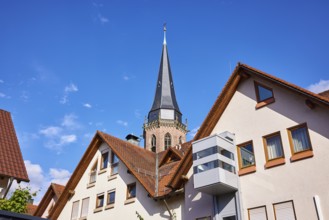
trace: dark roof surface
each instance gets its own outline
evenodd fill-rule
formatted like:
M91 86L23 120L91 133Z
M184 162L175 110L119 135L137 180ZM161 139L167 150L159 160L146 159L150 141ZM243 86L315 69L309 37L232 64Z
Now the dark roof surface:
M170 65L168 52L166 43L163 44L163 45L160 65L156 87L156 89L154 101L152 107L150 111L154 111L160 109L173 109L177 111L178 112L180 112L177 102L175 94L174 86L173 81Z
M19 144L17 138L13 122L12 121L10 113L6 111L0 109L0 175L10 177L12 177L17 180L22 181L29 181L25 165L23 159Z

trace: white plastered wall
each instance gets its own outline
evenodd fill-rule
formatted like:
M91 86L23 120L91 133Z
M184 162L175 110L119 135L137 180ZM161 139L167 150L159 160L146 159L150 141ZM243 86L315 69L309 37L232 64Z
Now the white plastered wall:
M163 201L155 201L149 197L147 192L141 184L136 179L133 175L127 173L127 168L120 160L119 165L119 171L115 179L108 180L110 173L110 168L104 173L97 175L96 185L87 189L87 185L89 182L89 173L96 160L98 160L98 172L101 159L101 151L111 150L104 142L95 155L81 179L76 187L74 196L67 202L58 219L61 220L66 220L71 219L72 203L79 200L79 215L80 217L82 200L89 197L89 206L87 219L90 220L95 219L99 220L112 219L137 219L136 211L145 219L169 219L169 214ZM96 196L101 193L105 193L104 208L106 205L107 195L107 191L115 189L116 193L114 208L105 210L95 213L94 212L96 205ZM184 200L184 195L179 196L175 196L167 200L168 205L174 212L178 219L183 219L182 212ZM135 202L125 205L127 189L127 184L133 183L136 182L137 190L137 194Z
M298 220L304 220L317 219L316 211L313 199L314 194L320 198L324 219L329 219L329 192L328 188L329 180L329 138L329 114L328 107L318 105L315 109L308 108L305 104L305 97L302 96L263 80L252 78L241 83L211 134L227 131L235 133L236 141L237 144L252 140L254 148L257 172L249 174L240 177L243 213L244 219L248 219L248 208L266 205L269 220L274 220L273 203L281 202L289 200L293 200L296 214ZM305 122L307 123L313 149L314 157L294 162L290 162L291 152L288 139L287 128L300 124ZM266 162L262 137L278 131L280 131L286 164L268 169L263 168ZM265 107L256 110L255 107L257 103L254 86L254 79L274 89L275 102Z

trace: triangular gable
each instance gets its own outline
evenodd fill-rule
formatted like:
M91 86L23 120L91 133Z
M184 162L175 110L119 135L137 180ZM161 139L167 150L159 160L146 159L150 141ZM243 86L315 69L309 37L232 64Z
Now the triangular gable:
M68 182L61 196L52 210L49 217L51 219L57 219L66 203L71 196L75 188L79 182L82 176L88 167L101 144L105 142L117 156L120 160L142 185L152 198L161 197L169 193L173 190L167 187L169 181L177 171L180 163L176 162L166 169L170 169L168 173L159 179L159 192L154 192L155 178L155 153L149 151L117 138L102 132L97 131L95 135ZM187 147L182 147L182 155ZM179 153L175 152L176 157L179 157ZM163 171L161 168L159 172Z
M38 207L36 209L34 213L35 216L37 216L41 217L45 211L54 196L55 196L59 199L61 195L64 190L65 186L59 185L60 184L51 183L42 199L41 200Z
M277 85L304 96L306 99L305 101L307 105L314 105L315 103L329 107L329 99L323 95L317 94L288 82L264 72L249 66L245 64L238 63L238 64L220 94L217 98L214 104L199 129L193 140L197 140L209 136L212 130L213 130L222 114L226 108L234 94L240 82L247 78L251 75L254 75L269 81Z
M165 152L165 154L159 162L159 167L160 167L165 164L181 160L182 157L178 151L177 149L176 151L176 147L180 147L178 146L174 147L172 147L168 148Z
M272 82L278 85L286 88L303 96L307 99L305 101L307 105L311 99L312 105L315 103L329 107L329 98L327 98L327 93L322 94L316 94L300 87L273 76L264 72L251 67L247 65L238 63L238 64L219 95L199 129L193 140L194 141L201 139L210 135L234 94L235 93L240 82L247 79L252 75L255 75L264 79ZM179 169L177 169L175 174L168 184L171 188L179 188L184 182L183 176L185 176L189 170L192 165L192 146L185 153L185 155L180 162Z

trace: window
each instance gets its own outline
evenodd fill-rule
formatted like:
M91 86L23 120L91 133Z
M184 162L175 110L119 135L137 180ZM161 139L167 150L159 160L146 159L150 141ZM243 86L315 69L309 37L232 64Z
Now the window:
M248 173L255 172L255 159L253 145L252 141L251 141L238 145L238 149L239 165L240 168L239 175L247 174Z
M277 132L263 137L263 139L265 154L267 163L265 165L266 168L268 168L283 164L285 163L284 156L284 154L282 144L280 133L281 132Z
M183 143L182 138L182 136L180 136L179 139L179 144L182 144Z
M115 202L115 190L112 190L108 192L107 201L107 205L114 204Z
M88 215L89 203L89 198L86 198L82 200L81 215L81 217L86 217Z
M255 87L257 102L256 108L259 108L271 103L272 103L275 101L272 89L264 85L262 85L257 82L255 82Z
M136 183L131 183L133 184L129 184L127 187L127 199L135 198L136 196Z
M210 147L206 149L199 151L195 153L193 153L193 160L197 160L207 156L219 153L220 154L232 160L234 160L234 155L233 153L222 148L218 146L213 146L215 147Z
M167 147L170 147L171 145L171 135L168 133L166 133L164 141L165 143L164 142L165 146L165 150L169 148Z
M72 207L71 220L73 220L78 219L79 207L79 201L75 201L74 203L73 201Z
M248 209L248 212L249 220L266 220L268 219L267 214L266 206L262 206L260 207L252 208Z
M152 149L151 147L152 152L156 152L156 137L157 136L153 135L152 134L151 143Z
M291 159L293 161L310 157L314 156L313 155L312 148L309 135L308 130L306 123L305 123L289 128L288 129L288 134L292 155L293 155Z
M96 204L96 208L100 208L103 207L104 203L104 193L100 194L97 195Z
M294 207L293 201L286 201L288 202L284 202L273 204L274 213L275 217L276 220L296 220L295 212Z
M102 153L102 158L101 169L104 169L108 167L108 158L109 160L108 152L104 152L106 153Z
M97 166L97 161L96 161L93 166L90 173L90 178L89 183L95 183L96 182L96 178Z
M208 170L220 167L221 168L233 173L235 173L235 167L222 161L218 160L214 160L203 164L198 165L194 167L194 174L200 173Z
M116 154L112 152L111 157L111 175L114 175L118 173L118 169L119 161L118 157L115 155Z

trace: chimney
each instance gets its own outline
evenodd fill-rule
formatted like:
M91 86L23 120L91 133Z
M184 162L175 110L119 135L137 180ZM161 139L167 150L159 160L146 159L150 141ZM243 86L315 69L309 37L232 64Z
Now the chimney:
M138 137L133 134L129 134L126 136L126 140L131 143L135 145L139 146L140 140Z

